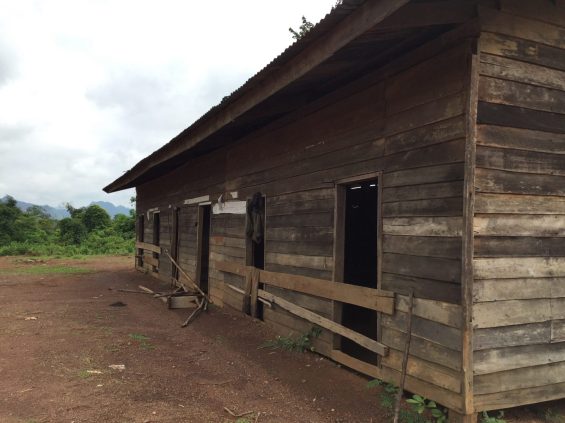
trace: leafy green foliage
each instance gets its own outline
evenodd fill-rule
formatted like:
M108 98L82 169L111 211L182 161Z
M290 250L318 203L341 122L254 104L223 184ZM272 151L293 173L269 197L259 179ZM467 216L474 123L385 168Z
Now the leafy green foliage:
M410 409L401 408L399 414L399 421L405 423L447 423L447 419L446 410L442 409L433 401L425 398L419 395L413 395L412 398L406 399L406 403L410 405ZM399 388L396 386L378 379L374 379L367 383L367 388L383 387L379 394L380 404L387 412L390 417L392 417L395 403Z
M8 196L6 201L0 203L0 256L9 255L58 256L62 257L69 256L105 254L130 254L134 252L135 224L135 214L132 210L129 216L118 215L112 220L104 209L97 205L79 208L75 208L68 203L66 207L71 216L59 221L52 219L41 207L31 207L25 211L18 209L16 200Z
M95 230L107 228L111 225L111 221L110 217L106 211L101 207L97 205L91 205L86 208L83 216L82 221L86 228L88 232Z
M299 40L307 34L314 26L309 20L307 20L305 16L302 16L302 23L299 28L298 31L294 30L291 26L289 29L290 34L291 33L293 38L298 41Z
M507 423L504 419L504 413L503 411L499 411L496 417L492 416L488 416L490 415L485 411L482 415L481 423Z
M544 418L546 422L551 423L565 423L565 416L562 416L564 415L558 413L551 409L547 409L544 413Z
M88 234L87 228L84 224L79 218L63 218L59 223L60 239L64 244L80 245L86 238Z
M434 419L436 423L443 423L447 422L447 416L444 410L440 409L434 401L427 399L419 395L413 395L412 398L407 399L406 402L412 406L412 408L417 414L422 415L427 411Z
M297 352L314 351L314 348L311 344L312 340L320 336L321 332L321 328L313 326L308 333L303 334L296 338L278 336L273 340L269 340L262 344L259 348L281 349L286 351Z

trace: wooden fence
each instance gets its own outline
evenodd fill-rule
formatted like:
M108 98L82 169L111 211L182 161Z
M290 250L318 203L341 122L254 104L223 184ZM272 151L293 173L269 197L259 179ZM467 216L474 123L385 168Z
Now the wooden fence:
M261 301L276 305L290 313L295 315L334 333L349 339L365 348L382 356L386 356L388 352L388 347L381 343L329 319L297 305L258 287L263 284L311 295L331 300L355 305L391 315L395 309L395 294L391 292L344 283L340 283L308 277L267 271L237 263L222 261L214 261L214 267L220 271L235 274L245 278L244 307L249 310L251 315L255 315L257 301ZM237 288L227 284L228 288L242 291Z

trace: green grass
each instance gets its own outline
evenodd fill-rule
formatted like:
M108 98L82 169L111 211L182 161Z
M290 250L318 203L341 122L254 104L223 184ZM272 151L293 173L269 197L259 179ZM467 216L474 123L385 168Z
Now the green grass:
M80 267L76 267L64 265L55 265L51 266L47 265L37 265L35 266L31 266L12 269L0 269L0 275L41 275L64 274L81 274L92 273L93 270L85 268Z
M92 374L85 370L83 370L78 373L79 378L84 379L91 378L89 377L93 376Z
M150 339L150 338L146 336L141 334L140 334L133 333L129 334L129 337L135 340L141 341L145 341Z
M129 334L129 337L139 342L139 346L143 349L147 350L151 350L155 349L155 345L151 344L152 343L147 342L150 338L146 336L141 334L140 334L133 333Z

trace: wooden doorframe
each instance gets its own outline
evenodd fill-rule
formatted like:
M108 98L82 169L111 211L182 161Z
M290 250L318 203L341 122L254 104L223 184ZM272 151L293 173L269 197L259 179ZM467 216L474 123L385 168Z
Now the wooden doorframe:
M371 173L363 174L335 181L334 226L334 264L332 281L339 283L347 282L344 279L345 232L346 196L346 187L351 184L371 180L377 180L377 210L378 214L377 225L377 289L381 289L382 281L382 229L383 225L382 220L382 181L383 171L377 171ZM335 322L341 324L342 320L342 304L332 300L332 317ZM332 348L341 352L341 337L333 333L332 340ZM377 323L377 340L381 342L381 313L378 312Z

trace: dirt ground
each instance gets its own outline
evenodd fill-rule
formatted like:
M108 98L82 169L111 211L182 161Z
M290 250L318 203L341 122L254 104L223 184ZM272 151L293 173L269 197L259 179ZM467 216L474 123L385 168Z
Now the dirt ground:
M351 422L385 422L384 413L378 406L378 390L366 389L367 379L315 354L305 354L259 348L265 341L276 337L266 325L233 311L213 307L185 329L180 328L189 310L167 310L162 302L148 295L118 292L114 289L137 289L139 283L157 290L163 289L156 280L133 270L133 258L103 257L84 260L50 260L46 262L0 257L0 423L81 422ZM524 408L507 413L507 421L535 422L540 409ZM236 413L254 412L239 420L229 415L224 406ZM126 366L124 370L109 368L117 364ZM110 305L118 302L126 305L120 307Z

